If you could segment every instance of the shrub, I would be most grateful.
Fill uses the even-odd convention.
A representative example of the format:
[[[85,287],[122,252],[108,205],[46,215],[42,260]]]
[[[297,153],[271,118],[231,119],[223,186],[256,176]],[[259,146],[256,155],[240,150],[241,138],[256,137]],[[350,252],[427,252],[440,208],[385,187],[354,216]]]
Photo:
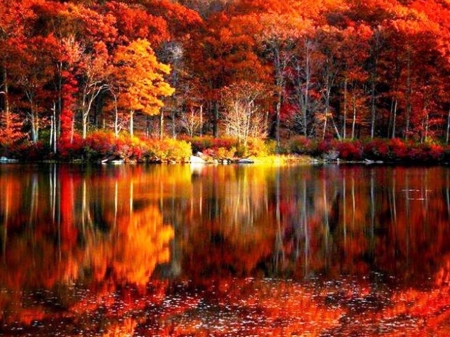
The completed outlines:
[[[363,156],[363,150],[361,145],[359,141],[341,141],[337,146],[337,150],[339,153],[339,158],[346,160],[361,160]]]
[[[411,153],[409,150],[408,145],[400,139],[398,138],[394,138],[389,141],[388,146],[389,147],[388,158],[394,161],[401,161],[408,160]]]
[[[314,154],[317,150],[317,145],[315,142],[308,138],[304,136],[297,136],[290,139],[288,147],[291,153],[298,154],[303,154],[307,155]]]
[[[435,163],[440,161],[444,159],[444,149],[442,146],[434,144],[418,144],[415,146],[410,146],[408,153],[408,159],[412,161],[423,163]]]
[[[368,141],[362,146],[363,150],[363,157],[374,160],[385,160],[388,158],[389,148],[387,141],[382,139],[373,139]]]
[[[445,145],[443,148],[443,156],[442,160],[448,163],[449,161],[450,163],[450,145]]]
[[[237,147],[237,140],[233,138],[215,138],[207,136],[202,137],[184,138],[187,142],[188,140],[191,144],[193,153],[202,152],[208,149],[212,149],[216,150],[219,148],[224,148],[228,150]]]
[[[143,161],[144,155],[147,151],[147,145],[144,141],[137,137],[133,136],[132,137],[126,134],[122,134],[115,141],[114,155],[124,159],[129,160]]]
[[[125,133],[120,135],[116,138],[113,132],[97,131],[88,135],[84,143],[84,154],[87,160],[98,160],[107,157],[117,157],[126,160],[133,160],[142,161],[144,160],[144,156],[148,151],[148,144],[143,140],[134,136],[133,137]]]
[[[220,147],[218,148],[217,148],[215,156],[219,159],[223,160],[224,159],[233,159],[235,155],[236,151],[236,148],[234,147],[230,147],[232,148],[228,149],[224,147]]]
[[[430,145],[429,146],[429,153],[432,160],[441,161],[444,159],[444,147],[440,145],[436,144],[432,144]]]
[[[326,139],[324,140],[323,140],[318,143],[313,155],[323,156],[324,155],[330,154],[336,151],[338,151],[338,146],[339,142],[337,140],[333,139]]]
[[[249,156],[248,151],[248,146],[246,146],[243,144],[238,144],[236,150],[236,156],[241,158],[245,158]]]
[[[205,136],[203,137],[194,137],[189,140],[191,143],[193,153],[202,152],[206,149],[211,148],[213,144],[213,138],[211,137]]]
[[[38,143],[33,143],[25,142],[15,147],[13,152],[11,153],[13,158],[25,161],[36,161],[40,160],[47,159],[50,152],[48,145],[40,141],[36,142]]]
[[[148,149],[146,155],[151,162],[187,162],[192,153],[191,144],[183,140],[179,140],[168,138],[166,138],[161,140],[157,139],[152,139],[147,141]]]
[[[85,142],[79,134],[74,134],[72,139],[67,137],[59,139],[57,144],[58,158],[61,160],[72,160],[76,158],[80,158],[84,156],[84,146]]]
[[[266,150],[270,156],[278,153],[288,153],[288,151],[286,148],[286,147],[277,148],[277,142],[274,140],[266,140],[265,142]]]
[[[88,135],[85,141],[85,145],[84,149],[85,155],[88,160],[95,160],[115,155],[115,135],[111,132],[97,131]]]
[[[222,147],[228,149],[230,149],[236,146],[237,146],[237,140],[233,138],[215,138],[212,143],[212,147],[217,148]]]
[[[271,150],[271,144],[272,146],[274,145],[270,143],[266,143],[263,139],[257,138],[249,138],[247,142],[247,156],[263,157],[274,153]],[[276,143],[275,146],[276,148]]]

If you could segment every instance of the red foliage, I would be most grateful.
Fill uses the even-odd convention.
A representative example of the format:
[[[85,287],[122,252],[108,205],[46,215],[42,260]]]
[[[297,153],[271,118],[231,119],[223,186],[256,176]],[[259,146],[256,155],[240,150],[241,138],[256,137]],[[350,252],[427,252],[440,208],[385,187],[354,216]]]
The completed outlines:
[[[111,156],[114,154],[115,144],[114,134],[108,132],[98,131],[89,135],[85,140],[85,148],[87,159],[99,159],[106,156]]]
[[[68,137],[61,137],[58,141],[58,155],[60,159],[64,160],[68,160],[76,158],[80,158],[83,156],[84,146],[84,141],[79,133],[75,133],[72,138]]]
[[[388,144],[385,140],[379,139],[374,139],[364,144],[363,149],[364,156],[368,158],[368,159],[379,160],[385,160],[387,157],[389,150]]]
[[[335,139],[331,138],[326,138],[318,143],[317,148],[317,153],[320,154],[328,153],[328,152],[337,150],[339,142]]]
[[[389,153],[388,154],[390,159],[394,161],[402,161],[408,158],[408,154],[409,150],[407,144],[402,141],[402,140],[398,138],[394,138],[389,141],[388,145],[389,149]]]
[[[35,161],[42,160],[47,158],[49,152],[50,152],[43,142],[39,141],[35,143],[23,143],[16,146],[10,148],[10,153],[12,157],[24,161]]]
[[[445,148],[443,146],[435,144],[415,144],[407,142],[397,138],[389,140],[374,139],[364,145],[364,157],[371,159],[382,160],[390,162],[417,163],[435,163],[443,161],[446,156]]]
[[[215,138],[207,136],[203,137],[186,138],[185,140],[191,143],[192,147],[194,153],[199,152],[197,151],[203,152],[208,149],[215,151],[219,148],[225,148],[229,150],[233,147],[237,147],[237,140],[233,138]]]
[[[60,118],[61,120],[61,138],[71,138],[73,131],[73,121],[74,115],[73,111],[75,100],[73,96],[76,91],[76,80],[70,77],[69,76],[66,83],[62,85],[63,101],[63,105]]]
[[[363,152],[361,143],[358,141],[343,141],[338,144],[337,149],[339,152],[339,158],[346,160],[361,160],[363,156]]]
[[[127,136],[121,136],[115,139],[115,145],[114,154],[121,158],[134,160],[141,161],[147,151],[147,146],[141,141],[137,138],[126,135]]]
[[[298,136],[292,138],[289,144],[289,149],[292,153],[301,154],[311,154],[315,152],[316,150],[316,143],[314,142],[310,139],[304,136]]]
[[[433,144],[419,144],[416,146],[411,146],[409,150],[407,159],[414,162],[425,163],[433,163],[438,162],[444,159],[444,149],[442,146]]]

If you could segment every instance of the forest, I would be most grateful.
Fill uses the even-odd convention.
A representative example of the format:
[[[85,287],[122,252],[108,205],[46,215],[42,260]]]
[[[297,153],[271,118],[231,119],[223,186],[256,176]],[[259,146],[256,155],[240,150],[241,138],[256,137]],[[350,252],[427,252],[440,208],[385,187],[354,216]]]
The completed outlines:
[[[4,0],[0,5],[0,156],[22,159],[96,159],[112,155],[127,159],[161,161],[188,157],[193,150],[208,151],[219,158],[265,153],[286,153],[317,154],[337,149],[343,159],[398,159],[447,160],[450,155],[450,99],[449,92],[450,50],[450,1],[444,0],[314,0],[179,0],[144,0],[122,1],[88,0],[57,1],[47,0]]]

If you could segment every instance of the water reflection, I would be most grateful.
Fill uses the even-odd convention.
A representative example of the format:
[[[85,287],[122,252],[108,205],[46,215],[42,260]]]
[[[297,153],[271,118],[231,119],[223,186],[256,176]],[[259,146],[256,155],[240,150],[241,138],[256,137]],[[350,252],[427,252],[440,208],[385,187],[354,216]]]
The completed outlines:
[[[20,166],[3,164],[0,168],[0,311],[0,334],[48,334],[56,325],[60,335],[212,335],[224,336],[271,335],[406,335],[449,332],[450,230],[450,171],[446,168],[360,167],[356,166],[296,167],[214,166],[154,166],[86,167],[63,165]]]

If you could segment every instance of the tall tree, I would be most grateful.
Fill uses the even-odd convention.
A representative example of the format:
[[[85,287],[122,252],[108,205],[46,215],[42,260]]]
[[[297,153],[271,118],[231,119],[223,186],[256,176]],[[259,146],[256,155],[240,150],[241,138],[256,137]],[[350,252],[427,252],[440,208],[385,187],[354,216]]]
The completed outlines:
[[[129,129],[130,135],[134,135],[134,116],[135,112],[140,112],[146,115],[155,115],[160,113],[160,109],[164,106],[163,98],[171,95],[175,90],[165,81],[164,76],[170,73],[170,66],[163,64],[158,61],[154,52],[150,45],[149,41],[143,39],[139,39],[132,42],[127,46],[120,46],[115,54],[114,61],[116,69],[115,74],[116,83],[123,89],[118,100],[119,107],[128,110],[130,118],[129,123]]]
[[[22,44],[18,46],[16,55],[20,62],[15,64],[14,72],[17,82],[23,93],[23,100],[21,105],[26,114],[30,132],[30,141],[36,144],[39,139],[39,132],[45,122],[47,126],[50,117],[51,105],[49,105],[53,98],[53,93],[48,89],[53,77],[54,73],[52,65],[53,51],[57,49],[58,43],[52,35],[47,37],[33,37],[28,39]]]
[[[31,9],[32,1],[25,1],[17,2],[15,1],[7,0],[0,3],[0,95],[0,127],[5,134],[18,136],[17,131],[17,126],[21,123],[19,115],[12,115],[10,88],[12,79],[11,71],[17,61],[14,56],[18,45],[21,45],[26,33],[26,23],[33,18],[33,13]],[[5,139],[13,139],[9,137]]]
[[[266,137],[267,127],[265,121],[263,108],[264,108],[263,102],[268,93],[268,91],[263,84],[244,81],[237,82],[228,87],[222,88],[222,100],[225,107],[224,116],[225,129],[227,135],[237,138],[239,143],[246,146],[249,137],[262,138]]]

